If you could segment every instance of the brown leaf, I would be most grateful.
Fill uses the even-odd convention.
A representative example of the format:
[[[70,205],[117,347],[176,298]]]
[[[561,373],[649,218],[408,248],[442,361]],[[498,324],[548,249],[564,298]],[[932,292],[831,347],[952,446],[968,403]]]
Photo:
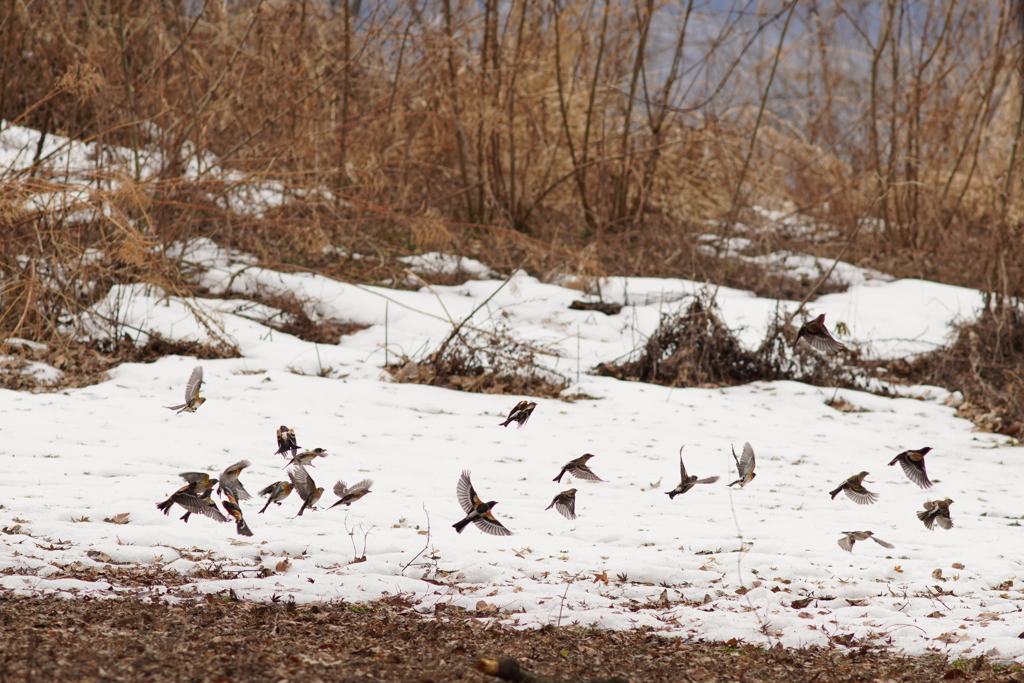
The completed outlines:
[[[277,563],[275,567],[275,571],[279,573],[284,573],[288,571],[292,565],[289,559],[287,557]]]
[[[115,524],[128,524],[130,521],[129,517],[131,513],[125,512],[127,513],[120,513],[108,518],[104,518],[104,522]]]

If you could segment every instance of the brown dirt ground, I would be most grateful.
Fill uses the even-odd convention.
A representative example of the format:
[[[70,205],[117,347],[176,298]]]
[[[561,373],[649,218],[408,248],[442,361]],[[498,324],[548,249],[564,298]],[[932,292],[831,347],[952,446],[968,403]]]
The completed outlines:
[[[940,657],[908,657],[862,648],[765,649],[741,643],[690,642],[642,631],[617,632],[591,629],[545,627],[538,630],[517,630],[463,615],[420,616],[400,596],[365,604],[296,605],[283,602],[258,603],[235,600],[225,595],[175,602],[122,598],[106,600],[0,596],[0,681],[270,681],[392,681],[427,682],[497,680],[475,670],[477,659],[512,657],[539,677],[563,683],[599,676],[619,676],[634,682],[772,681],[779,683],[834,683],[852,681],[1024,681],[1024,669],[990,664],[984,658],[952,662]]]

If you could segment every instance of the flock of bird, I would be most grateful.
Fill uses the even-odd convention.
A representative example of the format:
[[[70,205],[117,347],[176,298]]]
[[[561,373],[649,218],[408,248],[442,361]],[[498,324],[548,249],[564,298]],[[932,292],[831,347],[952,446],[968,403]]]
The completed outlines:
[[[252,497],[239,480],[242,471],[251,465],[250,460],[240,460],[224,470],[216,480],[204,472],[183,472],[179,474],[186,483],[163,502],[156,505],[167,516],[175,503],[186,510],[181,519],[187,523],[191,514],[201,514],[220,522],[228,521],[211,495],[215,492],[222,497],[221,505],[230,517],[235,519],[237,534],[245,536],[253,535],[243,516],[239,503]],[[267,497],[267,501],[258,514],[263,514],[272,503],[279,505],[295,491],[302,502],[296,516],[301,516],[306,510],[315,509],[324,492],[324,487],[318,487],[307,469],[316,458],[328,456],[327,451],[322,448],[300,451],[294,430],[282,425],[277,431],[277,454],[289,459],[285,467],[289,480],[274,482],[260,491],[258,495]],[[194,412],[207,400],[200,395],[203,379],[202,366],[196,366],[186,385],[185,404],[167,407],[180,413]],[[327,509],[342,505],[349,506],[371,492],[372,479],[364,479],[351,486],[340,480],[332,488],[339,499]]]
[[[240,473],[251,464],[249,460],[241,460],[224,470],[216,480],[204,472],[184,472],[180,474],[186,484],[157,506],[166,516],[175,503],[187,510],[181,519],[186,522],[192,514],[202,514],[220,522],[235,519],[237,534],[253,536],[244,518],[238,502],[252,498],[239,480]],[[295,490],[301,501],[297,516],[316,508],[325,488],[318,487],[307,469],[318,458],[329,455],[324,448],[300,451],[294,430],[282,425],[277,431],[277,454],[290,458],[284,467],[289,481],[276,481],[258,492],[268,500],[259,513],[264,513],[272,503],[279,505]],[[456,498],[466,516],[452,526],[459,534],[471,523],[490,535],[507,536],[513,533],[492,514],[497,501],[483,502],[472,484],[470,471],[463,470],[456,486]],[[902,451],[887,464],[893,466],[899,463],[908,479],[923,489],[933,487],[925,466],[925,458],[932,448]],[[794,345],[803,340],[819,351],[832,353],[845,347],[828,332],[822,314],[801,326]],[[879,495],[863,487],[869,472],[863,471],[851,476],[829,493],[833,500],[843,491],[855,504],[864,505],[876,503]],[[926,502],[916,516],[931,531],[937,523],[943,529],[953,528],[949,507],[953,501],[948,498]],[[167,408],[178,412],[194,412],[207,400],[199,395],[203,382],[202,367],[195,367],[186,386],[185,403]],[[755,453],[750,443],[745,443],[740,456],[731,450],[739,477],[728,485],[744,487],[755,479]],[[559,484],[566,473],[583,481],[604,482],[587,465],[594,455],[587,453],[564,464],[553,481]],[[351,486],[340,480],[332,489],[339,499],[328,508],[352,504],[371,492],[372,480],[364,479]],[[680,447],[680,483],[667,494],[671,500],[689,491],[697,484],[713,484],[721,478],[716,476],[701,479],[687,473]],[[549,506],[570,520],[576,519],[575,507],[577,488],[571,488],[556,495]],[[837,544],[850,553],[857,541],[872,540],[890,550],[893,545],[875,536],[872,531],[844,531]],[[524,399],[514,407],[500,426],[516,423],[518,428],[524,427],[538,404]],[[215,487],[228,518],[222,513],[213,497]]]

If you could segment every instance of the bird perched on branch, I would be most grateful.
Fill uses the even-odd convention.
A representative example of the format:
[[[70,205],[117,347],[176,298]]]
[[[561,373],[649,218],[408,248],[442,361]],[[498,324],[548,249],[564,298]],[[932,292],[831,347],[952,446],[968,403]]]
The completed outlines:
[[[874,536],[872,531],[859,531],[847,532],[843,531],[844,536],[838,540],[838,545],[845,550],[852,553],[852,549],[856,541],[862,541],[870,538],[880,545],[888,549],[894,549],[893,545]]]
[[[709,484],[717,482],[721,477],[715,476],[703,479],[699,479],[694,475],[688,475],[683,461],[682,454],[683,448],[682,445],[679,452],[680,470],[681,481],[679,485],[671,491],[666,492],[671,501],[677,495],[685,494],[697,484]]]
[[[474,489],[470,479],[470,474],[469,470],[463,470],[457,485],[457,498],[460,505],[466,514],[465,518],[453,525],[457,533],[461,533],[466,526],[471,522],[486,533],[498,536],[507,536],[513,533],[494,517],[492,510],[498,501],[483,502]]]
[[[742,488],[754,479],[756,475],[755,470],[755,455],[751,445],[748,441],[744,446],[742,452],[742,458],[737,457],[732,447],[732,452],[736,465],[739,477],[737,480],[728,484],[729,488],[738,483]]]
[[[545,510],[551,509],[553,507],[568,520],[572,520],[576,519],[575,508],[575,495],[578,489],[572,488],[556,495],[549,506]]]
[[[567,472],[581,480],[599,482],[606,481],[601,479],[588,467],[587,462],[595,455],[587,453],[564,464],[559,474],[552,481],[560,483],[562,478]]]
[[[234,496],[228,493],[226,499],[221,502],[228,515],[236,520],[236,530],[239,535],[246,536],[251,536],[253,535],[243,517],[242,512]]]
[[[518,403],[510,412],[507,418],[500,426],[506,427],[513,422],[519,423],[517,428],[522,428],[526,423],[532,414],[537,404],[534,402],[530,402],[523,400]]]
[[[354,502],[362,498],[367,494],[373,492],[369,489],[373,484],[373,480],[369,479],[365,479],[347,488],[344,481],[339,480],[333,488],[334,492],[340,499],[330,506],[328,510],[338,505],[344,505],[349,506]]]
[[[833,353],[844,348],[846,346],[834,338],[829,332],[825,325],[825,314],[821,314],[816,318],[804,324],[799,330],[794,344],[794,348],[802,338],[814,348],[820,351]]]
[[[223,495],[228,495],[239,501],[249,500],[251,497],[239,480],[240,472],[251,465],[250,461],[243,459],[225,469],[220,475],[217,493]]]
[[[926,528],[932,531],[936,523],[943,529],[951,529],[953,526],[951,519],[949,507],[954,501],[948,498],[941,500],[929,501],[924,503],[924,510],[916,513],[919,520],[923,522]]]
[[[888,465],[893,466],[898,462],[909,479],[923,489],[931,488],[933,484],[928,477],[925,465],[925,456],[933,449],[930,447],[925,447],[917,450],[908,450],[898,454]]]
[[[287,458],[290,451],[291,457],[295,457],[300,447],[297,443],[294,429],[290,429],[282,424],[276,433],[278,448],[275,454],[280,454]]]
[[[316,486],[315,482],[306,470],[302,467],[296,467],[289,471],[288,475],[293,487],[303,501],[297,516],[301,516],[307,509],[317,510],[316,505],[323,493],[324,488]]]
[[[167,409],[176,410],[178,415],[184,412],[193,413],[207,400],[200,396],[200,390],[203,383],[203,371],[201,366],[197,366],[193,371],[187,383],[185,391],[185,403],[177,406],[166,407]]]
[[[868,473],[866,470],[851,476],[838,487],[829,493],[833,501],[840,491],[845,491],[849,498],[856,503],[862,505],[875,503],[878,499],[878,494],[868,491],[861,485]]]
[[[259,496],[267,496],[268,500],[264,507],[260,510],[259,514],[264,513],[271,503],[275,503],[280,506],[283,500],[287,498],[291,493],[293,489],[292,484],[288,481],[278,481],[268,486],[259,492]]]

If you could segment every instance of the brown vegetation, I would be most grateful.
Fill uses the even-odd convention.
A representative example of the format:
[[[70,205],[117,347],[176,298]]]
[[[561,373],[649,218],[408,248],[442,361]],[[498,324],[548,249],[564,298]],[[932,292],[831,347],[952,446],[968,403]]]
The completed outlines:
[[[201,237],[254,254],[263,265],[282,270],[311,270],[345,280],[402,283],[406,267],[394,257],[433,249],[477,258],[503,273],[522,267],[538,277],[622,275],[681,276],[801,301],[825,289],[701,250],[703,234],[749,238],[748,256],[789,249],[852,261],[891,273],[979,287],[1006,303],[1024,296],[1024,261],[1006,246],[1020,243],[1024,211],[1019,150],[1024,112],[1019,100],[1017,4],[942,0],[865,3],[773,1],[751,14],[743,3],[706,8],[694,3],[483,2],[323,3],[247,0],[207,4],[7,0],[0,24],[0,118],[41,132],[26,162],[0,172],[0,339],[22,337],[49,344],[49,360],[87,356],[67,335],[64,322],[120,283],[146,283],[185,300],[197,290],[166,248]],[[429,359],[430,383],[517,392],[527,388],[479,372],[482,340],[463,349],[445,347]],[[347,331],[314,321],[297,306],[286,306],[283,328],[328,344]],[[68,168],[67,148],[51,148],[56,135],[101,146],[84,168]],[[764,379],[777,371],[786,336],[773,333],[758,353]],[[705,364],[688,382],[726,382]],[[711,345],[706,361],[731,351]]]
[[[0,642],[0,680],[11,682],[49,680],[69,681],[275,681],[370,680],[435,682],[496,680],[474,671],[479,659],[513,657],[537,675],[559,681],[616,676],[635,682],[766,680],[783,683],[874,681],[948,681],[1013,683],[1024,680],[1021,667],[994,665],[983,657],[953,662],[939,656],[914,658],[891,654],[852,643],[796,650],[766,649],[732,641],[725,643],[690,642],[642,631],[616,632],[594,629],[544,627],[538,630],[517,630],[468,613],[418,614],[404,597],[396,596],[365,604],[330,603],[299,606],[286,601],[262,603],[239,601],[224,593],[199,599],[149,600],[127,598],[62,600],[4,594],[0,596],[0,623],[6,636]]]

